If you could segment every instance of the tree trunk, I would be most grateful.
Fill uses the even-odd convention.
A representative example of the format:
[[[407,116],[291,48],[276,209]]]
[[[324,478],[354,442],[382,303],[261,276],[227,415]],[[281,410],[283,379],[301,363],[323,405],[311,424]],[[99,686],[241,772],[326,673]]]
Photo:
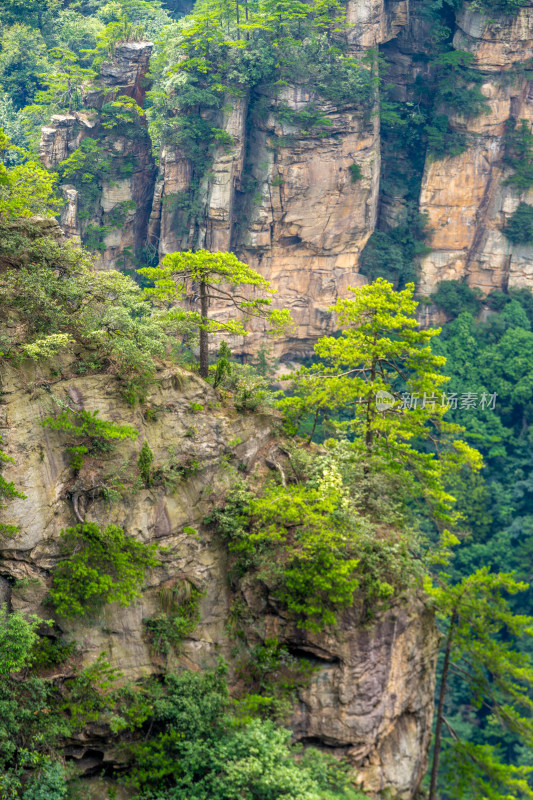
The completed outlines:
[[[436,800],[437,784],[442,735],[442,730],[444,715],[444,704],[447,687],[447,682],[449,670],[452,643],[454,631],[457,620],[457,612],[453,612],[448,633],[445,652],[438,704],[435,733],[435,738],[433,752],[433,759],[428,800]]]
[[[200,285],[201,325],[199,333],[200,357],[200,376],[207,380],[209,369],[208,340],[207,322],[208,324],[208,302],[207,287],[205,281],[200,281]]]

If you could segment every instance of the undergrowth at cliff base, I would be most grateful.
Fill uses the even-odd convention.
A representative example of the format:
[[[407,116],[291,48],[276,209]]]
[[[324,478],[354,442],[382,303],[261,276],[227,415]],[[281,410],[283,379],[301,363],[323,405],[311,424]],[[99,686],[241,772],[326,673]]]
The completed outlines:
[[[84,790],[75,766],[56,757],[62,746],[80,734],[87,725],[96,725],[121,752],[120,765],[109,785],[109,792],[124,783],[137,800],[205,799],[226,800],[235,796],[235,790],[251,798],[283,798],[287,800],[365,800],[365,795],[356,790],[348,763],[311,748],[304,751],[291,742],[291,732],[268,720],[261,719],[246,698],[236,702],[229,697],[226,666],[221,660],[216,669],[197,672],[185,670],[135,682],[125,681],[122,675],[111,667],[103,654],[85,669],[78,668],[64,649],[43,668],[35,662],[43,637],[37,633],[38,620],[28,620],[19,612],[7,615],[0,608],[0,675],[0,698],[2,745],[0,749],[0,790],[5,800],[77,800]],[[45,673],[52,665],[57,671],[53,678]]]

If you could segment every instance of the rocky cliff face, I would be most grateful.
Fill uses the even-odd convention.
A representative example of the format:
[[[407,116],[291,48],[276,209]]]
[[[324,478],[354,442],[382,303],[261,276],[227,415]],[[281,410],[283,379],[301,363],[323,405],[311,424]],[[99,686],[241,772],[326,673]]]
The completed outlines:
[[[531,191],[521,192],[504,183],[510,172],[502,161],[505,151],[504,133],[509,120],[526,120],[530,130],[533,117],[531,82],[521,68],[530,62],[533,52],[533,8],[527,7],[520,10],[515,19],[504,17],[490,19],[479,11],[463,8],[457,15],[457,31],[454,37],[454,47],[473,54],[472,66],[483,75],[482,91],[489,107],[489,112],[473,119],[454,118],[453,127],[468,133],[469,145],[466,151],[458,156],[428,163],[424,173],[420,198],[420,209],[428,214],[431,235],[428,243],[433,252],[422,261],[422,292],[430,292],[438,281],[453,278],[466,279],[470,286],[478,286],[485,292],[498,288],[533,286],[533,251],[530,245],[513,245],[501,231],[520,201],[532,202]]]
[[[153,571],[139,601],[125,609],[111,603],[96,620],[67,621],[57,617],[51,633],[75,641],[84,663],[91,663],[104,649],[126,677],[136,678],[162,669],[146,640],[142,619],[158,614],[160,590],[186,581],[204,592],[197,629],[184,641],[178,663],[193,670],[212,665],[221,654],[233,665],[233,647],[227,625],[234,596],[227,578],[227,554],[218,538],[202,523],[207,512],[228,485],[227,462],[240,463],[242,471],[262,466],[274,440],[272,418],[264,415],[243,415],[220,407],[212,389],[198,378],[185,372],[161,372],[143,408],[134,410],[118,396],[113,378],[101,375],[77,376],[71,372],[74,365],[65,358],[56,368],[55,378],[48,369],[31,366],[18,372],[3,369],[0,422],[4,445],[15,463],[6,465],[5,478],[14,481],[27,497],[10,502],[8,522],[21,524],[21,534],[0,544],[0,590],[12,608],[52,617],[52,608],[42,605],[50,584],[50,570],[59,559],[59,531],[83,518],[103,525],[117,523],[143,542],[157,542],[165,547],[161,566]],[[317,669],[294,708],[291,724],[297,739],[346,755],[357,769],[361,785],[374,796],[387,788],[393,797],[411,800],[424,771],[431,726],[437,635],[432,615],[418,600],[392,608],[370,625],[362,626],[356,609],[345,614],[337,630],[317,635],[302,632],[249,586],[242,597],[257,621],[253,641],[275,636],[295,655],[306,655]],[[121,442],[114,453],[102,461],[89,457],[76,477],[69,465],[63,435],[39,424],[60,402],[75,409],[100,410],[102,418],[135,425],[141,434],[136,442]],[[141,442],[149,442],[158,465],[198,463],[173,490],[132,488]],[[94,774],[115,762],[114,746],[97,727],[68,751],[83,771]],[[184,531],[185,525],[197,528],[197,537]]]
[[[363,112],[356,100],[341,107],[323,100],[312,90],[295,84],[278,91],[260,90],[255,97],[227,98],[231,108],[218,123],[233,138],[233,147],[217,147],[208,175],[200,187],[198,229],[182,229],[179,211],[169,199],[189,190],[192,170],[182,152],[164,147],[160,161],[160,173],[152,215],[152,234],[160,255],[191,247],[226,250],[231,248],[274,284],[279,293],[276,304],[289,308],[298,328],[295,336],[276,346],[280,352],[295,354],[309,351],[309,344],[332,326],[328,307],[346,292],[348,286],[366,281],[358,273],[358,258],[376,224],[380,168],[379,119],[376,106]],[[357,56],[393,37],[406,20],[406,2],[394,2],[385,8],[383,0],[348,3],[350,52]],[[327,128],[301,133],[296,125],[280,120],[278,112],[281,105],[298,113],[312,102],[327,122]],[[258,328],[246,343],[247,349],[256,349],[264,333]],[[354,183],[349,168],[354,164],[360,165],[361,178]],[[253,115],[253,107],[262,104],[262,116]]]
[[[148,42],[127,42],[117,45],[113,61],[102,65],[97,87],[84,97],[86,111],[53,116],[50,125],[43,128],[40,149],[40,157],[45,166],[51,169],[57,168],[79,148],[84,139],[91,139],[96,147],[74,173],[75,185],[67,181],[60,186],[65,202],[61,214],[61,223],[67,237],[81,236],[84,245],[98,254],[98,265],[104,269],[130,267],[134,257],[147,243],[148,222],[152,206],[155,180],[155,166],[144,114],[134,115],[131,123],[114,122],[115,110],[105,115],[106,108],[118,98],[131,98],[142,108],[148,84],[145,78],[153,45]]]
[[[137,139],[110,132],[106,147],[133,167],[129,176],[104,182],[88,220],[79,220],[79,193],[69,184],[62,189],[67,200],[62,221],[68,235],[85,234],[101,228],[100,264],[107,268],[128,263],[129,255],[148,251],[151,258],[187,248],[232,249],[273,282],[279,293],[275,302],[290,309],[298,328],[291,338],[275,345],[279,356],[307,353],[313,341],[333,325],[328,307],[351,286],[367,281],[359,272],[360,255],[375,227],[397,223],[406,203],[382,188],[380,127],[377,107],[364,114],[356,104],[339,107],[295,83],[278,92],[228,97],[217,123],[233,142],[215,147],[210,168],[195,191],[196,219],[192,226],[183,211],[184,198],[190,197],[193,167],[178,147],[163,147],[156,174],[142,117]],[[533,52],[533,7],[522,8],[515,19],[505,15],[493,18],[466,7],[456,13],[454,47],[474,55],[471,66],[483,76],[482,90],[491,111],[474,117],[451,116],[451,128],[467,135],[467,149],[458,156],[427,160],[416,199],[420,211],[427,215],[429,252],[420,263],[420,294],[429,294],[440,280],[458,278],[484,290],[533,285],[533,252],[530,245],[513,245],[501,231],[520,202],[533,199],[504,183],[509,173],[503,162],[507,121],[533,118],[530,83],[526,69]],[[348,37],[352,54],[358,57],[387,42],[388,76],[404,101],[417,75],[427,72],[429,23],[416,3],[411,10],[403,0],[351,2],[347,3]],[[101,86],[142,101],[151,44],[129,43],[119,46],[115,59],[102,70]],[[97,110],[89,117],[80,114],[54,117],[50,126],[44,129],[40,156],[48,167],[60,163],[87,135],[96,138],[102,133]],[[312,102],[328,122],[326,130],[302,132],[277,114],[281,104],[297,112]],[[255,349],[264,333],[257,328],[247,342],[247,349]],[[119,224],[109,224],[108,217],[117,207],[126,209]],[[353,183],[349,167],[355,163],[361,168],[361,178]],[[91,105],[101,107],[103,94],[96,92]],[[253,115],[256,103],[262,103],[262,115]]]

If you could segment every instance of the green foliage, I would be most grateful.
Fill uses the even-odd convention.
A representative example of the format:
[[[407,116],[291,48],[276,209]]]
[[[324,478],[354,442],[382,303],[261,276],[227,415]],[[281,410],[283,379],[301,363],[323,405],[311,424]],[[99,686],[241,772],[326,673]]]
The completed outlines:
[[[416,259],[429,251],[424,242],[426,235],[426,219],[424,215],[415,212],[408,213],[406,220],[387,232],[375,231],[370,237],[361,255],[360,262],[360,272],[373,280],[379,277],[392,281],[399,288],[403,288],[407,283],[416,281],[418,274]]]
[[[232,356],[231,350],[225,341],[223,340],[220,345],[217,355],[217,359],[215,367],[215,372],[213,384],[215,388],[222,382],[224,378],[231,376],[232,368],[231,362]]]
[[[427,140],[428,153],[435,159],[441,159],[445,157],[453,157],[459,155],[464,152],[467,146],[467,142],[465,134],[452,128],[447,114],[436,114],[427,125],[425,129]]]
[[[117,134],[127,135],[132,136],[135,130],[135,124],[143,114],[142,110],[133,98],[125,95],[119,95],[117,98],[103,105],[101,111],[101,121],[102,127],[106,130],[112,130]]]
[[[99,419],[99,409],[91,413],[85,410],[75,411],[69,408],[64,410],[54,417],[47,417],[41,424],[52,429],[66,432],[78,437],[87,438],[97,450],[101,440],[110,440],[137,439],[138,431],[130,425],[120,425],[111,421]]]
[[[32,161],[26,160],[22,163],[16,163],[6,168],[5,161],[9,162],[9,154],[18,151],[0,128],[0,224],[14,218],[27,217],[37,214],[49,215],[52,211],[57,210],[59,203],[54,194],[54,189],[56,178],[40,165]]]
[[[67,448],[71,458],[71,467],[78,472],[83,466],[85,455],[109,452],[111,448],[110,442],[127,439],[137,439],[138,431],[130,425],[119,425],[114,422],[100,419],[98,410],[91,412],[84,410],[77,411],[67,408],[56,415],[48,417],[41,422],[43,426],[66,433],[70,439],[80,442]]]
[[[42,621],[34,616],[27,620],[21,612],[8,613],[5,604],[0,606],[0,675],[4,677],[13,672],[17,672],[30,664],[32,660],[32,650],[37,640],[36,629]]]
[[[271,298],[263,296],[258,298],[247,296],[235,291],[239,286],[252,287],[266,295],[274,293],[269,282],[253,269],[238,260],[234,253],[201,250],[196,252],[176,252],[165,256],[160,267],[154,268],[142,268],[137,272],[154,282],[155,288],[146,289],[144,293],[158,303],[167,304],[172,301],[191,297],[193,284],[203,283],[206,289],[208,302],[213,300],[230,301],[242,315],[244,321],[257,317],[267,318],[271,332],[282,332],[290,322],[289,312],[269,309]],[[189,312],[188,317],[201,329],[211,332],[227,331],[236,335],[247,335],[243,323],[235,319],[207,319],[197,312]]]
[[[267,638],[261,643],[256,645],[251,649],[247,658],[239,669],[239,676],[250,686],[269,695],[276,694],[294,700],[297,687],[307,684],[313,670],[308,660],[298,658],[292,655],[286,645],[282,645],[277,638]],[[246,706],[247,696],[243,699]]]
[[[458,50],[453,50],[439,54],[432,62],[435,69],[437,82],[435,100],[435,107],[439,108],[443,106],[450,112],[468,117],[477,115],[481,113],[488,113],[490,109],[480,87],[484,80],[482,75],[477,70],[470,69],[475,55],[466,51]]]
[[[436,290],[431,296],[431,299],[435,305],[439,306],[445,313],[455,318],[464,311],[477,315],[481,309],[482,301],[481,302],[482,292],[476,287],[472,288],[462,281],[454,280],[440,281]]]
[[[404,591],[416,577],[417,569],[408,549],[416,547],[414,538],[401,532],[401,508],[388,509],[386,501],[380,501],[374,510],[364,501],[368,482],[356,453],[351,445],[331,442],[326,450],[313,459],[295,451],[291,453],[290,462],[296,484],[268,485],[255,495],[243,482],[238,482],[227,496],[224,507],[213,512],[208,519],[238,557],[235,567],[237,572],[253,569],[272,594],[284,603],[297,619],[299,627],[315,630],[336,623],[339,612],[355,603],[361,606],[363,616],[370,617]],[[378,476],[382,494],[391,488],[386,479]],[[394,531],[386,526],[394,521],[398,528]],[[280,465],[281,474],[285,474],[285,468]]]
[[[155,652],[167,658],[171,649],[178,653],[181,642],[193,632],[199,620],[199,601],[204,594],[189,582],[181,582],[169,589],[163,587],[160,591],[159,602],[161,613],[152,618],[143,620],[151,646]]]
[[[304,417],[314,415],[314,426],[327,413],[343,411],[347,418],[338,425],[350,434],[368,473],[374,470],[401,478],[408,494],[422,497],[435,514],[442,519],[453,519],[454,498],[445,489],[446,477],[467,463],[475,470],[481,466],[480,454],[460,440],[461,428],[444,420],[445,406],[439,403],[441,390],[448,378],[440,372],[446,360],[431,351],[431,340],[440,332],[436,330],[420,330],[414,315],[417,304],[413,298],[414,284],[397,293],[386,280],[378,278],[373,284],[352,290],[353,299],[340,300],[332,309],[337,313],[342,332],[341,337],[323,337],[314,348],[322,361],[310,368],[302,368],[291,376],[295,394],[280,401],[289,431],[297,432]],[[379,407],[379,393],[385,393],[386,407]],[[416,446],[417,441],[427,443],[423,451]],[[412,404],[404,401],[412,396],[419,399]],[[438,442],[432,433],[435,427],[439,432]]]
[[[533,684],[533,668],[520,640],[533,636],[533,618],[512,613],[507,597],[528,590],[528,585],[515,580],[511,574],[491,573],[487,567],[483,567],[456,583],[451,583],[443,572],[434,586],[428,579],[426,588],[446,626],[446,649],[440,697],[445,697],[448,670],[455,671],[468,686],[472,704],[477,708],[486,707],[493,718],[529,744],[533,743],[531,688]],[[533,793],[526,778],[533,768],[507,766],[498,760],[494,748],[463,743],[448,722],[446,728],[452,736],[451,746],[457,758],[454,767],[455,777],[452,782],[457,788],[467,786],[482,797],[499,798],[502,790],[513,791],[513,796],[531,798]],[[442,734],[443,708],[439,702],[433,769],[437,769]],[[434,800],[436,795],[432,785],[429,796]]]
[[[138,458],[137,465],[142,479],[146,488],[150,488],[153,478],[152,471],[153,457],[154,459],[153,453],[147,441],[144,441]]]
[[[8,481],[2,474],[3,465],[7,463],[13,463],[13,459],[1,447],[3,440],[0,434],[0,510],[7,507],[3,501],[8,501],[15,498],[26,499],[25,495],[17,489],[13,481]],[[19,526],[5,523],[0,523],[0,535],[9,536],[15,535],[19,530]]]
[[[512,16],[516,16],[522,7],[523,8],[527,4],[526,0],[477,0],[473,7],[478,6],[489,12],[493,12]]]
[[[60,36],[61,45],[76,54],[80,61],[84,66],[88,66],[87,51],[89,52],[95,48],[98,34],[101,32],[104,26],[97,17],[83,14],[71,7],[64,10],[59,13]]]
[[[0,796],[8,800],[26,796],[21,791],[28,778],[28,770],[34,770],[35,779],[30,781],[28,792],[33,791],[40,778],[53,768],[50,760],[49,751],[58,744],[59,737],[68,733],[68,725],[60,711],[60,698],[58,689],[52,683],[29,675],[22,683],[11,677],[3,678],[0,682],[0,739],[2,743],[0,750]],[[58,797],[51,796],[56,800],[62,797],[60,793]]]
[[[127,14],[121,14],[119,18],[111,20],[97,36],[97,40],[96,47],[93,52],[93,66],[97,68],[114,57],[117,44],[124,42],[132,42],[144,40],[144,30],[142,25],[132,23]]]
[[[523,202],[521,202],[511,216],[503,229],[505,236],[514,244],[524,245],[533,243],[533,206]]]
[[[531,578],[530,559],[533,532],[531,462],[531,387],[533,336],[530,322],[532,295],[528,289],[497,294],[497,305],[503,310],[488,317],[487,323],[477,321],[466,311],[446,326],[435,347],[447,357],[446,371],[452,376],[447,391],[460,397],[467,390],[478,396],[477,410],[458,409],[449,412],[454,420],[467,426],[467,437],[482,453],[485,464],[479,480],[464,482],[462,477],[450,491],[458,497],[458,506],[464,518],[464,526],[472,532],[456,553],[448,569],[455,583],[462,581],[484,564],[494,573],[515,571],[517,580],[529,582]],[[513,733],[503,733],[487,707],[472,708],[471,693],[461,674],[451,673],[445,708],[446,719],[464,744],[480,747],[480,776],[487,766],[488,756],[485,748],[507,766],[525,764],[523,737]],[[459,772],[456,758],[465,759],[449,739],[445,744],[439,788],[445,800],[456,799],[455,777],[462,775],[463,784],[469,780],[467,772]],[[533,614],[532,595],[530,590],[507,598],[511,609],[518,614]],[[494,408],[482,407],[480,399],[492,392],[498,394]],[[513,640],[506,631],[499,635],[510,645]],[[519,647],[530,653],[531,648],[523,639]],[[477,778],[471,778],[472,785],[477,785]]]
[[[81,615],[95,611],[106,603],[117,602],[124,607],[141,596],[141,588],[147,571],[160,563],[155,556],[157,545],[146,545],[125,534],[122,528],[112,524],[103,529],[94,523],[83,523],[61,532],[61,543],[65,559],[58,564],[53,574],[53,583],[50,595],[58,614],[67,617]]]
[[[22,800],[66,800],[69,793],[69,789],[65,777],[65,769],[63,765],[57,762],[45,760],[42,768],[38,770],[22,794]]]
[[[351,179],[352,183],[357,183],[361,179],[363,174],[360,165],[356,163],[352,163],[349,168],[351,175]]]
[[[220,666],[215,672],[167,674],[161,688],[153,687],[151,736],[131,747],[130,782],[138,791],[137,800],[156,797],[160,800],[201,800],[208,797],[214,800],[229,800],[237,795],[256,800],[267,800],[274,797],[286,800],[315,800],[330,799],[357,800],[363,797],[353,790],[346,768],[314,750],[309,751],[301,765],[296,762],[298,750],[290,746],[291,733],[268,721],[253,720],[240,723],[228,713],[230,706],[224,668]]]
[[[342,33],[345,27],[345,11],[340,2],[279,3],[263,0],[243,7],[213,0],[198,5],[192,13],[164,31],[151,64],[154,86],[148,95],[150,106],[148,110],[151,137],[157,147],[162,142],[179,149],[188,160],[191,171],[187,198],[180,198],[180,208],[176,207],[175,229],[182,231],[184,248],[196,243],[195,224],[199,217],[199,190],[217,147],[232,146],[232,140],[220,125],[220,120],[232,96],[240,97],[245,92],[252,91],[252,104],[258,113],[265,95],[255,96],[254,89],[265,86],[278,87],[289,83],[308,88],[310,101],[297,111],[288,108],[285,102],[273,103],[273,110],[284,119],[286,128],[298,127],[303,136],[326,135],[331,123],[321,105],[325,99],[339,106],[359,106],[368,116],[375,96],[376,83],[371,64],[358,62],[349,52]]]
[[[15,357],[29,345],[39,344],[37,354],[49,352],[50,341],[56,345],[58,334],[67,335],[77,344],[90,351],[102,369],[117,376],[128,398],[142,396],[155,374],[156,358],[164,356],[172,339],[170,335],[184,330],[184,325],[178,318],[170,320],[157,312],[152,312],[139,287],[132,279],[116,271],[95,271],[88,255],[71,243],[59,244],[43,236],[39,229],[34,230],[30,222],[27,229],[0,228],[0,253],[28,261],[27,266],[18,266],[4,270],[0,282],[0,302],[3,308],[17,315],[18,329],[15,336],[5,317],[0,322],[0,333],[10,356]]]
[[[263,376],[254,365],[233,364],[231,376],[227,377],[223,383],[223,387],[232,393],[234,405],[237,411],[241,413],[255,412],[272,405],[275,395],[269,388],[270,382],[267,377]]]
[[[12,99],[16,110],[20,109],[31,101],[36,91],[42,87],[41,76],[49,66],[46,50],[46,44],[40,32],[22,23],[18,23],[3,29],[0,44],[0,89]]]
[[[210,252],[204,249],[194,252],[178,252],[166,255],[158,268],[142,268],[136,272],[154,281],[154,288],[145,289],[145,294],[157,304],[166,307],[172,302],[200,297],[200,311],[167,312],[172,319],[177,313],[199,329],[200,341],[200,374],[207,379],[209,370],[207,342],[208,333],[227,332],[236,335],[246,335],[244,324],[254,317],[264,319],[268,322],[267,333],[282,334],[292,322],[288,311],[269,308],[272,302],[269,296],[274,292],[269,282],[230,252]],[[240,313],[241,319],[230,316],[213,318],[208,316],[209,306],[214,301],[232,305]]]
[[[511,117],[506,123],[505,142],[505,150],[503,163],[512,170],[511,175],[505,179],[504,184],[510,185],[519,191],[528,190],[533,184],[533,138],[528,120],[521,119],[519,123]]]
[[[83,91],[96,75],[94,71],[79,66],[77,55],[66,47],[58,47],[50,50],[48,55],[52,60],[52,70],[40,76],[41,83],[45,88],[37,93],[35,97],[35,104],[45,107],[47,114],[63,110],[70,112],[81,109],[83,102]]]

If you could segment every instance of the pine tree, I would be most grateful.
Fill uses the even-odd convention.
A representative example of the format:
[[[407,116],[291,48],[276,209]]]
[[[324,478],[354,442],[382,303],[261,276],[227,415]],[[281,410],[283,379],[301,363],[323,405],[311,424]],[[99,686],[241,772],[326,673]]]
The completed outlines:
[[[533,635],[533,618],[513,613],[505,596],[528,590],[528,584],[514,580],[513,573],[491,573],[485,566],[454,584],[442,572],[434,585],[428,577],[426,581],[426,590],[435,603],[437,614],[445,626],[444,657],[439,690],[430,785],[428,800],[436,800],[441,750],[445,742],[454,765],[446,788],[457,798],[463,797],[463,789],[485,800],[496,800],[503,797],[533,798],[533,791],[526,778],[533,768],[501,764],[494,748],[462,741],[445,716],[445,700],[451,674],[456,674],[468,687],[472,704],[478,709],[485,706],[498,724],[517,735],[530,747],[533,742],[532,700],[533,670],[528,655],[519,648],[519,640]],[[450,736],[444,740],[445,728]]]
[[[291,322],[288,311],[271,309],[271,299],[267,295],[274,293],[270,283],[249,266],[238,260],[234,253],[200,250],[196,252],[178,252],[166,255],[159,268],[143,268],[137,271],[154,282],[155,287],[146,289],[146,295],[156,302],[165,306],[187,299],[193,305],[199,301],[200,311],[185,312],[187,317],[199,330],[200,344],[200,376],[207,378],[209,369],[208,346],[208,333],[225,332],[242,336],[247,334],[243,324],[253,318],[266,319],[269,333],[282,333]],[[209,309],[213,302],[228,304],[241,315],[241,320],[227,318],[215,319],[209,317]],[[250,290],[260,290],[261,296],[253,297],[251,293],[240,293],[240,287],[246,287]]]
[[[414,285],[409,283],[400,293],[386,280],[379,278],[372,284],[352,290],[353,298],[340,300],[330,310],[336,312],[343,333],[338,337],[322,337],[315,347],[315,352],[323,361],[314,367],[301,369],[293,376],[295,393],[280,403],[294,432],[304,417],[312,414],[315,427],[319,417],[328,414],[343,415],[342,429],[349,434],[368,474],[375,469],[403,476],[415,493],[422,493],[437,517],[448,519],[455,499],[445,491],[447,476],[466,464],[476,470],[482,465],[479,453],[458,438],[464,429],[446,422],[442,388],[449,379],[440,372],[446,360],[431,351],[431,341],[440,330],[420,330],[414,314],[418,303],[413,299]],[[424,441],[424,450],[417,445]]]

